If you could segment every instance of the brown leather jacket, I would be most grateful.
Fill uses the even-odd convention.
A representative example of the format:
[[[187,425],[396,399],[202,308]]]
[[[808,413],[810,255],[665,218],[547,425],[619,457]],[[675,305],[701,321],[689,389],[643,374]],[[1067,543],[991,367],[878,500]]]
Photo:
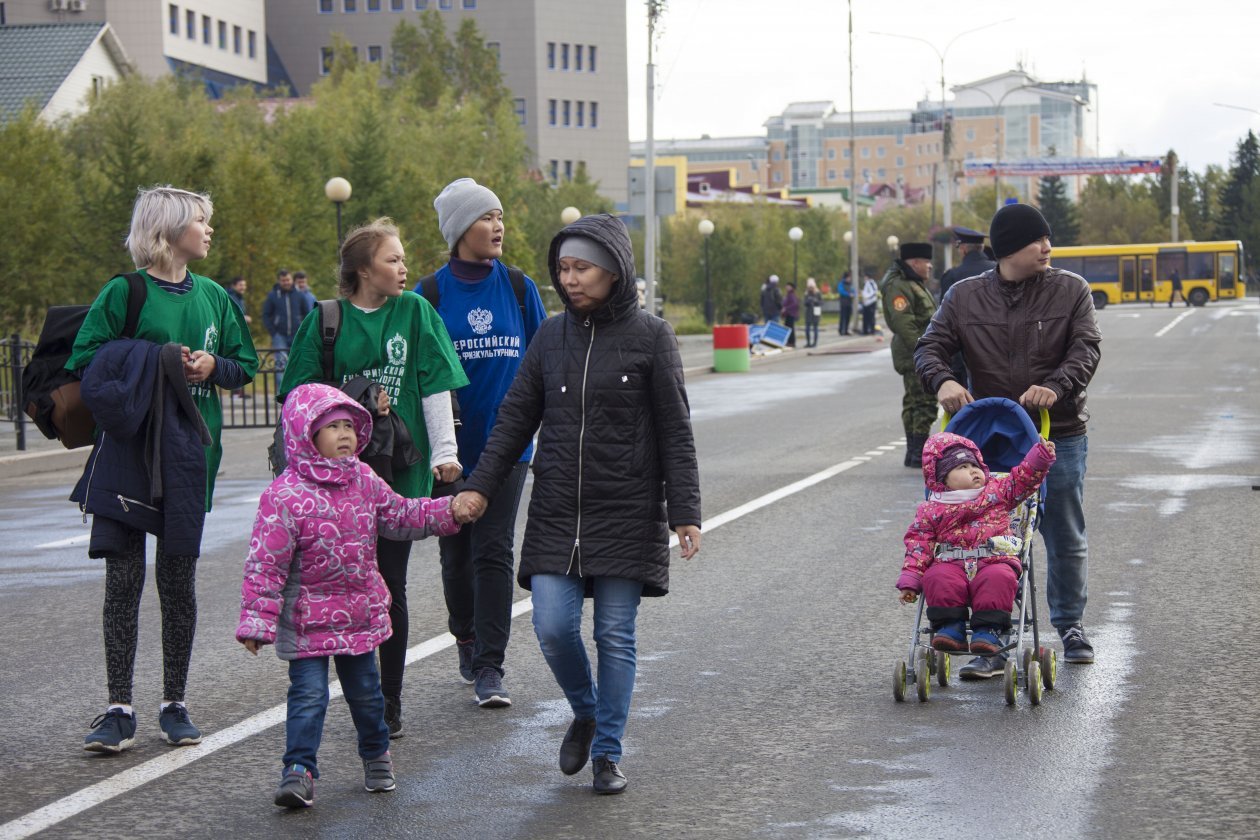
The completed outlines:
[[[956,379],[949,363],[955,351],[962,350],[971,379],[970,392],[975,398],[1003,397],[1016,401],[1033,384],[1054,390],[1058,399],[1049,411],[1052,437],[1066,437],[1085,433],[1088,416],[1085,391],[1099,364],[1101,335],[1098,328],[1088,283],[1076,274],[1051,267],[1044,272],[1018,284],[1002,281],[996,268],[955,284],[915,348],[915,368],[925,387],[933,394],[947,381]]]

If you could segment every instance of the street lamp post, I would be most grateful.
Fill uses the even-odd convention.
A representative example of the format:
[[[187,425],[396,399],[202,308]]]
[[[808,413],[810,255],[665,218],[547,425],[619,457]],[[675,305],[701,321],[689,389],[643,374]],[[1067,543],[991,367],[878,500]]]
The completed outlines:
[[[714,323],[714,305],[712,296],[711,277],[709,254],[709,239],[715,228],[714,223],[708,219],[702,219],[698,224],[698,230],[702,237],[704,245],[705,291],[705,299],[704,312],[706,324],[711,327]]]
[[[338,248],[342,242],[342,205],[351,197],[352,189],[349,181],[341,177],[333,177],[327,181],[324,188],[326,197],[336,205],[336,220]]]
[[[788,235],[793,244],[793,285],[797,286],[797,271],[798,261],[797,257],[798,249],[798,244],[803,236],[803,231],[800,227],[794,226],[788,230]]]

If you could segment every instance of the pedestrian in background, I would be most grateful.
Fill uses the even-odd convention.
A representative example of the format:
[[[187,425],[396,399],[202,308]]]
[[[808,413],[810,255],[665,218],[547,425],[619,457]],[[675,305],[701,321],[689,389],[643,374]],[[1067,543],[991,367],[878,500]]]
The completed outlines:
[[[205,512],[209,512],[221,456],[222,405],[216,388],[236,389],[250,381],[257,370],[257,356],[242,313],[219,284],[187,270],[188,263],[207,257],[211,245],[213,204],[207,195],[164,186],[139,191],[126,244],[148,291],[133,336],[141,342],[179,345],[187,393],[204,423],[210,442],[202,448],[203,460],[181,459],[165,463],[161,475],[166,484],[162,510],[180,514],[170,521],[186,524],[183,529],[165,528],[157,539],[155,574],[161,609],[163,664],[163,696],[158,721],[165,741],[178,746],[200,743],[202,733],[190,720],[184,700],[197,616],[195,577]],[[129,480],[151,487],[153,465],[140,460],[125,462],[109,459],[122,451],[116,438],[99,433],[88,468],[73,496],[93,518],[89,557],[105,559],[103,633],[109,702],[106,712],[95,719],[83,745],[86,751],[116,753],[133,746],[138,721],[132,706],[132,680],[139,633],[139,611],[146,573],[145,533],[140,505],[119,505]],[[86,315],[66,367],[81,372],[120,336],[128,308],[129,282],[118,275],[106,284]],[[134,365],[127,365],[126,375],[139,375]],[[181,478],[178,488],[168,481]]]
[[[264,326],[271,338],[271,346],[274,352],[274,369],[276,373],[276,387],[279,392],[288,357],[288,351],[305,317],[313,309],[311,299],[297,290],[292,276],[287,269],[280,269],[277,274],[277,281],[264,300],[263,313]]]
[[[564,228],[551,242],[548,261],[552,282],[567,310],[542,323],[500,408],[498,419],[477,466],[456,501],[456,517],[475,518],[494,497],[537,431],[534,483],[517,581],[532,593],[534,627],[544,656],[575,715],[560,747],[559,765],[564,774],[576,774],[591,757],[595,793],[619,794],[628,784],[619,766],[636,671],[636,618],[641,597],[665,596],[669,585],[670,528],[676,533],[684,560],[700,550],[700,500],[697,461],[677,341],[668,322],[639,310],[635,301],[633,251],[624,223],[608,214],[585,217]],[[594,679],[581,633],[584,598],[593,598],[597,671]]]
[[[956,282],[982,274],[996,266],[996,262],[988,257],[984,244],[985,234],[971,229],[959,226],[953,228],[954,240],[961,256],[960,264],[943,273],[940,282],[941,301]],[[965,360],[961,352],[954,355],[951,365],[956,379],[965,385],[968,381]]]
[[[871,335],[876,332],[875,325],[876,308],[879,298],[879,288],[873,277],[865,275],[859,299],[862,320],[861,335]]]
[[[1083,503],[1088,444],[1086,390],[1099,364],[1101,341],[1089,285],[1081,276],[1050,266],[1051,228],[1039,211],[1030,205],[1012,204],[999,209],[990,225],[990,240],[999,266],[953,287],[915,350],[916,369],[922,381],[951,415],[975,398],[1002,397],[1021,403],[1031,414],[1047,408],[1057,459],[1046,481],[1046,500],[1039,530],[1046,552],[1046,588],[1051,624],[1058,630],[1068,663],[1086,664],[1094,661],[1094,649],[1084,632],[1083,617],[1087,601],[1088,548]],[[979,657],[959,671],[964,679],[984,678],[1002,673],[1004,657]],[[949,363],[954,353],[961,350],[968,360],[970,386],[956,380]]]
[[[760,303],[763,317],[766,323],[777,323],[781,314],[783,299],[778,285],[779,279],[778,275],[771,274],[761,288],[760,297]]]
[[[840,335],[850,335],[850,321],[853,313],[854,301],[854,291],[853,280],[851,272],[846,270],[837,285],[839,298],[839,322],[838,326]]]
[[[819,327],[821,319],[823,300],[822,295],[814,278],[810,277],[807,281],[806,292],[803,301],[805,317],[806,347],[817,347],[819,339]]]
[[[246,278],[238,275],[230,281],[226,288],[228,295],[242,313],[246,325],[252,324],[252,320],[247,311],[245,297],[248,286]],[[232,391],[233,398],[242,399],[251,399],[250,395],[245,392],[244,388],[237,388]]]
[[[468,384],[442,320],[425,299],[407,291],[405,256],[398,229],[384,217],[350,232],[341,246],[339,284],[340,332],[333,350],[332,381],[340,385],[359,375],[381,385],[383,409],[400,417],[420,457],[415,464],[395,467],[388,482],[394,491],[410,499],[430,496],[435,478],[448,483],[460,477],[450,391]],[[390,615],[393,635],[379,647],[382,690],[385,697],[385,717],[392,738],[403,736],[401,693],[409,632],[409,615],[406,586],[411,542],[379,535],[376,546],[378,564],[391,596]],[[279,400],[283,401],[295,386],[324,380],[323,348],[318,311],[304,321],[295,338]]]
[[[796,340],[795,325],[799,317],[801,302],[796,293],[796,287],[794,283],[787,283],[785,289],[781,311],[785,326],[789,329],[789,335],[787,341],[787,346],[796,347]]]
[[[502,205],[495,193],[468,177],[449,183],[434,202],[439,228],[450,249],[449,261],[432,278],[438,296],[437,311],[444,322],[469,383],[457,392],[461,420],[457,433],[459,459],[465,476],[475,469],[497,418],[499,407],[546,312],[534,282],[522,273],[515,279],[502,261],[505,232]],[[509,640],[514,579],[514,541],[517,511],[533,451],[532,444],[524,449],[482,517],[456,534],[439,539],[444,594],[449,616],[448,629],[456,639],[460,679],[473,686],[478,705],[488,708],[511,706],[510,694],[503,685],[505,652]]]
[[[293,273],[294,288],[306,298],[310,305],[311,309],[314,309],[318,302],[315,294],[310,288],[307,274],[300,270]]]
[[[1187,308],[1191,305],[1185,296],[1182,287],[1182,282],[1178,270],[1174,267],[1170,275],[1171,287],[1169,302],[1169,308],[1172,308],[1175,299],[1179,296]]]
[[[906,439],[905,467],[922,467],[922,450],[937,416],[936,397],[925,390],[915,370],[914,349],[919,339],[927,329],[936,309],[935,302],[926,285],[931,273],[932,245],[926,242],[901,243],[898,260],[887,270],[881,285],[885,322],[892,334],[891,352],[894,369],[903,378],[902,424]]]
[[[287,695],[285,755],[274,804],[283,807],[310,807],[314,801],[314,780],[319,777],[317,757],[329,700],[328,673],[331,657],[358,735],[358,751],[364,767],[364,788],[370,792],[387,792],[396,788],[375,651],[391,634],[389,591],[378,568],[375,547],[380,531],[402,540],[453,534],[459,529],[450,512],[450,499],[406,498],[397,494],[358,457],[371,439],[374,419],[364,407],[337,388],[313,383],[295,388],[282,408],[287,467],[261,494],[245,563],[236,639],[254,656],[263,645],[275,644],[277,657],[287,662],[290,684]]]

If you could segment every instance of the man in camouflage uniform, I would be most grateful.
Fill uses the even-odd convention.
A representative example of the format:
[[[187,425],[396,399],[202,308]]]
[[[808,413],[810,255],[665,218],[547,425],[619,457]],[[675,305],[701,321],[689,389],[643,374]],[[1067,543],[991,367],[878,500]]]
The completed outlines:
[[[911,242],[900,245],[899,257],[888,270],[880,284],[882,295],[885,321],[893,335],[890,347],[895,371],[902,376],[904,390],[902,420],[907,442],[904,464],[908,467],[921,467],[923,446],[937,417],[936,397],[925,390],[915,371],[914,349],[919,339],[928,328],[937,306],[925,284],[931,273],[932,247],[930,243]]]

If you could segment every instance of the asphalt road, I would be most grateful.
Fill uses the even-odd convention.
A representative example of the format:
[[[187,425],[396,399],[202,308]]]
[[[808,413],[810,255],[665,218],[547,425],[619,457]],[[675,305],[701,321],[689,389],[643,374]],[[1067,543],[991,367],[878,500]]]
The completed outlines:
[[[315,809],[288,814],[270,804],[283,747],[284,666],[269,654],[251,658],[233,641],[242,561],[257,494],[265,484],[265,431],[233,432],[198,572],[200,621],[190,681],[189,710],[208,738],[197,748],[170,749],[156,738],[161,664],[157,593],[147,584],[136,673],[137,748],[112,758],[82,752],[81,739],[106,698],[99,633],[102,567],[85,556],[86,529],[65,497],[76,475],[67,471],[0,480],[0,634],[0,706],[8,711],[0,754],[0,837],[140,837],[976,837],[1148,838],[1253,836],[1260,813],[1260,732],[1255,725],[1259,687],[1252,630],[1260,604],[1256,521],[1260,480],[1260,402],[1256,395],[1260,306],[1249,301],[1197,309],[1112,306],[1100,313],[1104,361],[1092,388],[1087,510],[1091,551],[1088,629],[1099,655],[1093,666],[1060,666],[1058,687],[1038,706],[1004,704],[1000,680],[936,688],[928,703],[893,701],[890,675],[909,638],[913,611],[895,601],[902,535],[922,491],[921,475],[901,466],[900,383],[881,344],[871,353],[798,354],[748,373],[692,377],[689,387],[699,449],[706,523],[702,553],[692,562],[675,561],[669,597],[644,601],[639,624],[640,669],[623,764],[631,785],[623,797],[592,797],[587,773],[565,778],[555,756],[570,714],[536,647],[524,591],[507,658],[511,710],[481,710],[458,680],[445,622],[435,541],[415,546],[410,579],[414,656],[403,693],[409,736],[394,744],[397,792],[365,794],[348,713],[334,699],[325,733]]]

